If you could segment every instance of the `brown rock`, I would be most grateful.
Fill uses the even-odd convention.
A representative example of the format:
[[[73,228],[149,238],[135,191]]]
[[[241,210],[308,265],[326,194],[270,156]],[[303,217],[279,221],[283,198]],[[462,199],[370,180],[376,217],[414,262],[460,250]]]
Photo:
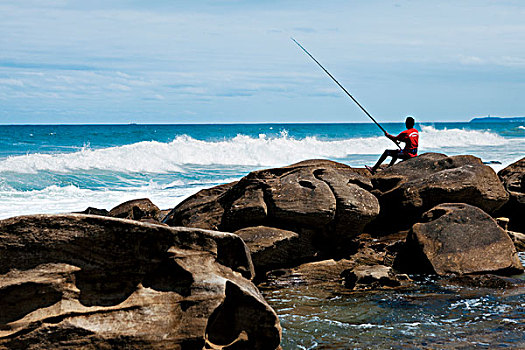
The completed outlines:
[[[109,214],[108,210],[104,209],[100,209],[92,207],[88,207],[88,208],[81,212],[75,212],[78,214],[97,215],[104,216],[109,216]]]
[[[109,216],[118,218],[135,220],[139,221],[143,219],[152,219],[158,221],[160,217],[161,213],[160,209],[155,205],[148,199],[144,198],[145,199],[137,199],[128,201],[120,204],[109,211]]]
[[[507,231],[507,232],[511,238],[517,250],[521,252],[525,251],[525,234],[518,232],[511,231]]]
[[[508,199],[508,195],[492,168],[483,165],[480,159],[472,156],[465,155],[448,157],[442,154],[432,153],[427,153],[417,157],[401,162],[376,174],[372,180],[382,208],[382,215],[377,219],[385,225],[400,222],[410,225],[424,212],[441,203],[467,203],[478,207],[489,213],[493,212],[504,204]]]
[[[306,285],[312,288],[317,288],[321,290],[328,290],[335,293],[338,290],[343,290],[341,273],[345,270],[355,267],[356,265],[355,261],[347,259],[333,260],[335,259],[328,259],[319,261],[305,263],[293,268],[273,270],[267,273],[268,280],[260,285],[265,287],[276,288],[286,288],[293,285]]]
[[[504,289],[521,288],[525,287],[525,281],[520,279],[490,274],[485,274],[481,275],[467,275],[455,276],[448,278],[443,281],[448,284],[456,285],[464,287],[483,288],[500,289]]]
[[[251,227],[260,225],[290,230],[300,234],[305,230],[327,235],[336,235],[350,237],[362,231],[363,227],[380,213],[377,199],[369,191],[371,187],[370,178],[363,175],[358,171],[342,164],[326,160],[309,160],[285,167],[252,172],[236,183],[203,191],[189,198],[174,209],[165,222],[171,225],[179,225],[215,228],[231,232],[247,227]]]
[[[240,236],[249,248],[254,266],[258,273],[263,273],[274,268],[290,267],[304,261],[306,259],[316,255],[317,251],[312,245],[310,239],[306,239],[291,231],[262,226],[243,228],[234,233]]]
[[[314,169],[306,167],[299,167],[279,176],[276,180],[269,178],[267,182],[269,186],[268,190],[269,196],[272,206],[273,219],[290,225],[298,224],[302,225],[322,227],[334,220],[336,211],[336,199],[329,186],[323,181],[314,176]],[[265,179],[265,174],[260,178]]]
[[[280,326],[276,315],[249,279],[253,277],[253,268],[246,246],[237,235],[200,229],[174,228],[99,216],[72,215],[41,215],[18,217],[0,221],[0,348],[65,349],[136,348],[190,348],[219,347],[229,344],[234,348],[249,349],[277,349],[280,339]]]
[[[208,189],[202,190],[183,201],[173,209],[170,212],[162,221],[170,226],[179,226],[218,230],[224,213],[224,209],[221,203],[221,197],[231,188],[237,183],[233,182]]]
[[[408,235],[405,249],[396,260],[396,267],[407,272],[434,272],[440,275],[451,274],[493,273],[498,274],[510,274],[524,271],[523,267],[519,261],[515,247],[507,233],[487,214],[478,208],[467,204],[448,204],[440,204],[424,214],[422,218],[423,222],[414,224]]]
[[[509,229],[515,231],[525,233],[525,158],[522,159],[512,164],[498,172],[498,175],[503,183],[510,196],[509,200],[498,212],[499,215],[505,216],[510,219],[509,225]]]
[[[344,287],[351,289],[376,289],[398,287],[410,279],[405,275],[399,275],[394,272],[392,268],[382,265],[372,265],[370,266],[362,265],[351,269],[343,271],[341,275],[344,281]]]
[[[403,245],[406,238],[407,231],[397,233],[390,235],[383,235],[374,237],[369,234],[361,234],[353,238],[353,242],[348,242],[351,245],[349,254],[346,257],[337,259],[328,259],[312,262],[308,262],[292,268],[271,270],[267,274],[268,279],[261,286],[280,289],[295,285],[301,285],[308,286],[310,291],[315,290],[322,294],[348,294],[348,288],[344,287],[344,280],[345,275],[344,271],[348,271],[362,266],[385,265],[391,265],[393,257],[399,249],[398,246]],[[396,275],[393,276],[403,285],[408,284],[409,280],[403,275]],[[371,288],[363,285],[361,289]],[[379,287],[378,283],[373,287]]]
[[[241,179],[241,181],[228,192],[222,200],[227,208],[221,222],[221,227],[229,231],[233,231],[239,228],[255,226],[265,222],[268,214],[268,209],[264,197],[264,192],[260,185],[249,180]]]
[[[369,192],[370,188],[368,185],[362,182],[353,183],[352,179],[360,179],[362,178],[348,171],[343,171],[330,168],[317,170],[316,176],[327,183],[334,195],[336,200],[336,212],[334,226],[335,233],[342,233],[346,232],[352,227],[351,231],[357,233],[362,232],[367,223],[371,221],[379,214],[378,209],[378,202],[375,196]]]

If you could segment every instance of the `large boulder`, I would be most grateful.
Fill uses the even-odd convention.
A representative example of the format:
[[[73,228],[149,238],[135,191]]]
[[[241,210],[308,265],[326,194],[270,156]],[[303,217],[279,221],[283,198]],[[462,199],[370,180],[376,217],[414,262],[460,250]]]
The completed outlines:
[[[243,239],[250,251],[255,270],[260,275],[264,272],[272,269],[293,266],[315,255],[317,251],[308,237],[301,236],[294,232],[270,227],[261,226],[244,228],[234,232]]]
[[[443,154],[427,153],[420,156],[399,163],[375,174],[372,179],[375,191],[379,198],[381,208],[380,223],[389,224],[393,222],[400,223],[410,226],[424,212],[441,203],[467,203],[478,207],[491,214],[508,201],[508,194],[493,169],[483,164],[479,158],[469,155],[453,156],[449,157]]]
[[[263,225],[293,231],[300,234],[304,231],[313,232],[330,236],[350,237],[362,231],[366,224],[379,214],[379,204],[374,195],[370,193],[371,187],[370,178],[346,165],[326,160],[309,160],[281,168],[261,170],[250,173],[238,182],[200,192],[184,201],[173,210],[164,222],[170,225],[178,225],[214,228],[224,231],[232,232],[243,228]]]
[[[405,249],[399,253],[395,263],[397,269],[407,272],[428,272],[440,275],[453,274],[463,275],[480,273],[511,274],[524,271],[520,262],[514,245],[508,234],[487,214],[478,208],[467,204],[457,203],[445,203],[435,207],[422,216],[422,222],[414,224],[407,237]]]
[[[498,214],[508,217],[510,220],[509,225],[509,229],[525,233],[525,158],[522,159],[512,164],[498,172],[498,175],[503,183],[510,196],[509,200],[500,210]]]
[[[237,235],[200,229],[176,228],[128,220],[87,215],[72,214],[68,215],[41,215],[18,217],[0,221],[0,348],[66,349],[135,348],[178,348],[187,349],[218,348],[229,344],[236,349],[274,349],[279,347],[281,329],[276,314],[268,305],[250,279],[254,276],[253,266],[245,244]]]

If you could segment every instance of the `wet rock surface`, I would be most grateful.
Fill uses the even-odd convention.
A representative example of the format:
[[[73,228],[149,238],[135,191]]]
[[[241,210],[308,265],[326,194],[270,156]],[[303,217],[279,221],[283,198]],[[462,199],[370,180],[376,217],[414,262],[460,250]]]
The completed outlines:
[[[410,279],[407,275],[401,274],[396,274],[392,268],[384,265],[362,265],[351,269],[342,271],[341,275],[345,287],[351,289],[358,289],[362,290],[367,289],[374,289],[398,287],[403,284],[407,284]]]
[[[218,348],[227,344],[240,349],[276,349],[280,341],[280,325],[275,314],[250,280],[254,273],[247,247],[237,235],[198,229],[176,228],[98,216],[71,214],[67,215],[40,215],[11,218],[0,222],[0,348],[66,349],[125,348],[182,348],[186,349]]]
[[[455,276],[448,278],[444,279],[440,284],[447,284],[460,286],[464,287],[481,288],[502,289],[525,288],[525,280],[504,276],[495,275],[491,274],[485,274],[481,275],[469,275]]]
[[[321,293],[346,294],[355,287],[346,283],[346,275],[350,270],[373,266],[383,266],[388,269],[392,266],[395,256],[403,245],[407,235],[407,231],[387,235],[375,236],[368,234],[362,234],[356,237],[350,252],[345,258],[319,260],[305,263],[294,267],[277,269],[267,272],[265,281],[258,285],[266,289],[281,289],[299,285],[306,286],[312,290],[317,290]],[[378,283],[363,283],[354,290],[380,289],[386,286]],[[411,282],[404,277],[394,274],[400,282],[399,286],[408,286]]]
[[[480,209],[471,205],[451,203],[439,205],[422,215],[422,222],[414,224],[408,235],[405,248],[398,256],[395,265],[398,269],[409,272],[417,272],[436,273],[440,275],[453,274],[493,273],[504,274],[523,273],[523,267],[520,262],[514,245],[508,234],[487,214]]]

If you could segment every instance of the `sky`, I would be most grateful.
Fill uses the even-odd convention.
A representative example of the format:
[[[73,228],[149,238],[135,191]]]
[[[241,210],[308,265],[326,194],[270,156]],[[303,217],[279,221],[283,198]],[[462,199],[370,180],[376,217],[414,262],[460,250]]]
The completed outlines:
[[[275,1],[210,0],[206,1],[71,0],[0,0],[0,124],[161,123],[368,122],[367,117],[290,38],[294,37],[331,72],[378,121],[403,121],[406,114],[414,115],[418,121],[467,121],[476,116],[523,116],[525,112],[525,0],[454,0],[426,1],[417,0]]]

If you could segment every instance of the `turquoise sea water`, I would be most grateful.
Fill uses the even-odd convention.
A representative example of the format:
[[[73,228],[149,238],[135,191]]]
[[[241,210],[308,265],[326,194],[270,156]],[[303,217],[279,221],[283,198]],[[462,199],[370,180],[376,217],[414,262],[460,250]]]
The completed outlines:
[[[22,214],[67,212],[83,210],[89,206],[108,209],[128,199],[148,197],[161,208],[171,208],[185,198],[201,189],[236,180],[256,169],[281,166],[311,158],[327,158],[358,167],[374,163],[383,149],[395,147],[374,124],[264,124],[230,125],[78,125],[0,126],[0,219]],[[496,348],[525,348],[525,294],[523,288],[508,292],[502,291],[444,287],[432,281],[423,281],[413,290],[340,295],[322,295],[303,286],[265,292],[265,296],[278,313],[283,327],[283,349],[377,349]],[[486,161],[499,161],[503,164],[492,165],[496,171],[525,156],[525,126],[519,123],[425,123],[417,126],[420,131],[420,152],[439,152],[451,155],[472,154]],[[383,126],[393,135],[403,130],[403,124],[387,124]]]
[[[373,123],[356,124],[246,124],[224,125],[46,125],[0,126],[0,218],[23,214],[77,211],[90,206],[108,209],[126,200],[141,197],[148,197],[161,208],[170,208],[198,190],[238,179],[254,169],[281,166],[311,158],[327,158],[359,167],[373,163],[384,149],[395,147]],[[525,127],[519,123],[425,123],[418,126],[421,131],[420,142],[420,153],[430,151],[451,154],[473,154],[487,161],[498,160],[507,165],[525,155]],[[384,127],[393,135],[403,130],[403,124],[384,123]]]

